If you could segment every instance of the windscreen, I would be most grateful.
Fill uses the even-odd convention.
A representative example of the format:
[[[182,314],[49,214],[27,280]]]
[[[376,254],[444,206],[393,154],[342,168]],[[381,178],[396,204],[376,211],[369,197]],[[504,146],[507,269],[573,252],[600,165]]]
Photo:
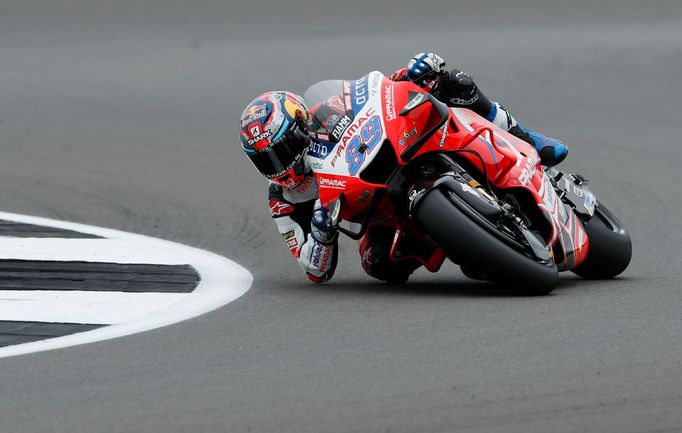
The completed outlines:
[[[350,81],[342,80],[329,80],[319,82],[310,87],[304,94],[304,98],[310,112],[309,129],[315,139],[337,143],[343,132],[353,119],[353,108],[351,102],[351,86]]]

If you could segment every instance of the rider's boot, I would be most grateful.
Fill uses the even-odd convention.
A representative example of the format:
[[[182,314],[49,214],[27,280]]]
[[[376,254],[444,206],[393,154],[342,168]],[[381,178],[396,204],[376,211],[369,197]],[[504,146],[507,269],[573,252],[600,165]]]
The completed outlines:
[[[513,135],[526,141],[533,144],[539,155],[542,165],[549,166],[553,166],[558,164],[566,158],[568,151],[567,145],[558,140],[541,134],[527,127],[520,123],[518,123],[508,131]]]

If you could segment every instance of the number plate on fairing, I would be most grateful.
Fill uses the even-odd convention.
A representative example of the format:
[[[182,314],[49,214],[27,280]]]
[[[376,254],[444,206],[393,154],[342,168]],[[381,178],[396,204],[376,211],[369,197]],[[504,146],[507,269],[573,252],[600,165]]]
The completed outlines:
[[[357,111],[353,120],[343,131],[338,141],[333,147],[328,143],[323,146],[318,146],[308,154],[309,166],[318,174],[338,176],[357,176],[363,168],[373,160],[378,150],[386,138],[386,129],[383,121],[381,101],[381,83],[384,76],[379,72],[373,72],[353,83],[353,109]],[[360,81],[364,86],[356,85]]]

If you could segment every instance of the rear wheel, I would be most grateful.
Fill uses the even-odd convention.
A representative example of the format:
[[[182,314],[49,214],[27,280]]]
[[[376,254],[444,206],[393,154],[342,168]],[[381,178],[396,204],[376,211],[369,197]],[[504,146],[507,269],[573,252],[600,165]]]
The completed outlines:
[[[445,250],[451,260],[461,265],[470,266],[482,272],[488,280],[524,294],[535,295],[545,295],[552,291],[558,280],[558,272],[555,264],[550,260],[545,261],[537,259],[519,243],[514,247],[514,241],[505,241],[505,234],[450,192],[441,190],[436,188],[426,193],[419,201],[412,213],[414,220],[435,243]]]
[[[600,202],[595,208],[595,214],[584,226],[589,239],[588,257],[577,267],[571,270],[576,274],[586,279],[605,279],[612,278],[622,273],[630,263],[632,252],[632,246],[630,237],[621,222]]]

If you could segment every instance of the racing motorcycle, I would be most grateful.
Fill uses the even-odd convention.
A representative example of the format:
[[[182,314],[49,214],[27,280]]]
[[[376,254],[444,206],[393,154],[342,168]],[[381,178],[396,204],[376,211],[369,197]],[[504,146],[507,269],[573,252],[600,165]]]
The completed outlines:
[[[625,270],[631,259],[631,240],[623,225],[586,186],[586,178],[543,166],[533,146],[515,137],[468,109],[448,107],[411,82],[393,82],[379,72],[372,72],[356,80],[331,80],[315,83],[303,96],[311,108],[313,141],[307,157],[318,183],[320,198],[338,219],[346,222],[338,230],[357,241],[377,230],[389,230],[394,235],[389,259],[394,261],[415,260],[431,272],[437,272],[447,257],[482,279],[529,294],[549,294],[557,284],[559,271],[572,271],[584,278],[597,279],[614,277]]]

